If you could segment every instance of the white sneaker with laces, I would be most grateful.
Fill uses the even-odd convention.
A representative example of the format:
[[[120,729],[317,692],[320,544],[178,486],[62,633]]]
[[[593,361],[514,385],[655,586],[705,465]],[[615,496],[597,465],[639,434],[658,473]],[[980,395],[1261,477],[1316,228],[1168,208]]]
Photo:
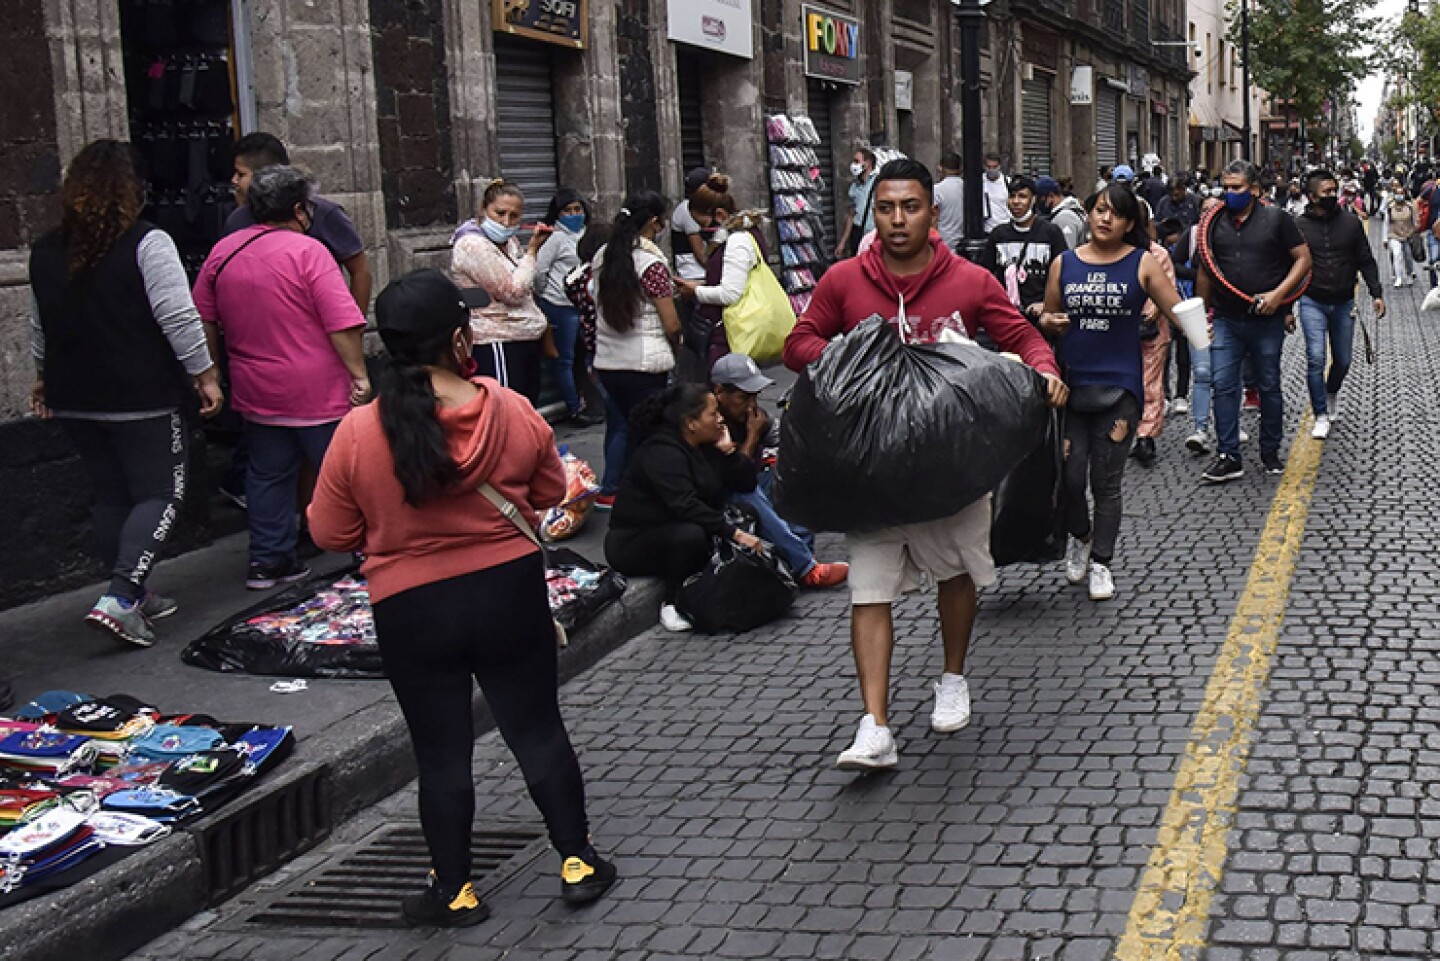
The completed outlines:
[[[660,622],[665,629],[672,632],[687,632],[693,630],[693,626],[678,610],[674,605],[664,604],[660,609]]]
[[[1085,582],[1089,565],[1090,547],[1089,543],[1070,537],[1065,560],[1065,572],[1068,583],[1076,585]]]
[[[1197,431],[1189,436],[1185,442],[1185,446],[1192,454],[1201,455],[1208,453],[1210,449],[1207,436],[1204,432]]]
[[[1316,415],[1310,436],[1314,439],[1323,440],[1327,438],[1330,430],[1331,420],[1329,416],[1325,414]]]
[[[962,675],[943,673],[940,682],[933,684],[935,695],[935,705],[932,712],[931,725],[932,730],[938,733],[950,733],[958,731],[967,726],[971,717],[971,705],[967,679]]]
[[[898,764],[898,754],[894,739],[888,727],[882,727],[876,724],[873,715],[866,714],[860,722],[855,739],[851,746],[839,755],[836,766],[841,770],[852,771],[863,771],[893,768]]]
[[[1189,400],[1184,397],[1178,397],[1173,402],[1171,412],[1177,414],[1185,414],[1189,413],[1191,409]]]
[[[1108,600],[1114,597],[1115,590],[1112,574],[1108,566],[1097,563],[1091,563],[1089,570],[1089,596],[1092,601]]]
[[[1340,404],[1338,394],[1331,394],[1327,393],[1326,398],[1327,415],[1332,422],[1339,418],[1340,408]]]

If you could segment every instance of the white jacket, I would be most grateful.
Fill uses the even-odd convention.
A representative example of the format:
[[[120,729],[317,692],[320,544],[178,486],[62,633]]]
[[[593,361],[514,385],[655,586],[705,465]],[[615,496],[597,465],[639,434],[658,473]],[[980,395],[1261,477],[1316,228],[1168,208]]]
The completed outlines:
[[[642,294],[640,308],[630,328],[621,332],[606,323],[598,288],[607,245],[599,250],[592,262],[592,276],[590,291],[596,306],[596,348],[594,365],[597,370],[616,370],[649,373],[666,373],[675,367],[675,357],[653,299]],[[662,253],[652,244],[642,241],[632,251],[637,278],[656,263],[669,267]]]

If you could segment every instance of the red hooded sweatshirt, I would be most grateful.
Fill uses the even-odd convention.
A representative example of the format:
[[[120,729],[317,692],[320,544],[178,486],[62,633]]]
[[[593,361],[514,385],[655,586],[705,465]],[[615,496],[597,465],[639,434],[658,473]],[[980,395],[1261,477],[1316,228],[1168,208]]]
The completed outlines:
[[[935,343],[943,330],[950,329],[973,339],[982,327],[1004,351],[1016,353],[1026,364],[1041,372],[1060,376],[1053,354],[1040,332],[1020,315],[995,277],[983,268],[953,254],[937,237],[931,236],[932,261],[922,273],[898,277],[886,268],[880,243],[859,256],[838,263],[825,273],[808,307],[788,337],[784,349],[784,363],[797,372],[820,357],[826,345],[837,335],[847,333],[874,314],[885,318],[910,343]],[[907,322],[908,334],[898,323],[902,310]]]
[[[312,538],[318,546],[331,551],[364,551],[367,556],[361,570],[368,578],[372,603],[417,586],[504,564],[537,550],[533,543],[479,493],[476,487],[487,481],[518,509],[532,528],[538,524],[538,512],[560,503],[567,485],[550,427],[522,396],[487,378],[476,378],[479,395],[461,408],[436,408],[451,455],[460,467],[464,482],[453,491],[414,507],[407,505],[395,474],[390,446],[380,422],[379,411],[384,399],[350,411],[339,425],[326,454],[308,514]]]

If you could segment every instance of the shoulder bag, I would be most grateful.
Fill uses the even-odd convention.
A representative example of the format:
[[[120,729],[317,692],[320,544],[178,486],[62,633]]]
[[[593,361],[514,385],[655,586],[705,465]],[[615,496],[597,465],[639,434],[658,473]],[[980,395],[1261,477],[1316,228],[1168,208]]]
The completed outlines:
[[[540,550],[543,563],[545,556],[545,551],[536,532],[525,520],[516,506],[502,495],[489,482],[478,485],[477,490],[505,517]],[[559,647],[564,648],[568,646],[568,637],[565,627],[552,617],[556,641]]]

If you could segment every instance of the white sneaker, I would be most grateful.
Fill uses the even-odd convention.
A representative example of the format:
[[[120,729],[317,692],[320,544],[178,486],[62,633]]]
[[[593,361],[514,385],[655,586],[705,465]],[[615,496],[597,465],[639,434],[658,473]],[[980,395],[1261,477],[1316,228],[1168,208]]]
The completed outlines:
[[[1171,412],[1177,414],[1186,414],[1190,412],[1190,403],[1186,397],[1177,397],[1172,404]]]
[[[1185,443],[1187,450],[1196,455],[1203,455],[1209,452],[1210,449],[1207,435],[1203,432],[1197,431],[1186,438]]]
[[[895,742],[889,728],[877,725],[872,715],[867,714],[861,719],[853,745],[838,756],[837,765],[839,769],[849,771],[862,771],[893,768],[898,764],[898,754]]]
[[[1338,394],[1333,394],[1327,393],[1326,397],[1327,415],[1332,422],[1339,418],[1340,408],[1340,404]]]
[[[1242,443],[1248,442],[1250,438],[1249,434],[1243,429],[1239,429],[1239,441]]]
[[[1331,420],[1329,416],[1325,414],[1316,415],[1311,433],[1313,439],[1323,440],[1327,438],[1331,427]]]
[[[1068,583],[1077,585],[1085,581],[1089,565],[1090,545],[1071,536],[1069,540],[1065,561],[1065,572]]]
[[[1400,288],[1403,284],[1402,278],[1397,275],[1394,279],[1392,286],[1396,288]]]
[[[1092,601],[1108,600],[1114,597],[1115,590],[1112,574],[1108,566],[1097,563],[1091,563],[1089,570],[1089,596]]]
[[[660,623],[667,630],[673,632],[685,632],[693,630],[693,625],[680,613],[676,607],[670,604],[664,604],[660,609]]]
[[[971,705],[967,679],[962,675],[945,673],[939,682],[933,685],[935,693],[935,705],[932,712],[931,725],[932,730],[938,733],[952,733],[962,729],[968,725],[971,715]]]

